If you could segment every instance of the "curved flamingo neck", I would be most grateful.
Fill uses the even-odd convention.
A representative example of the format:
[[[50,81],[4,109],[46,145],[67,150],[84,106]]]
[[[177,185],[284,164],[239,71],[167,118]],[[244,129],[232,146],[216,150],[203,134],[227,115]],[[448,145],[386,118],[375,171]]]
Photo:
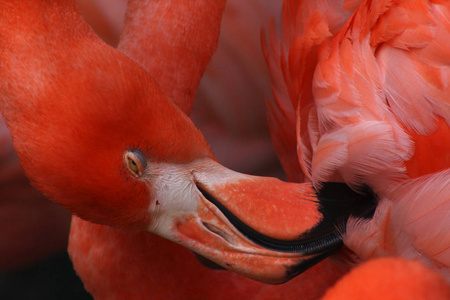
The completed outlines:
[[[124,27],[118,48],[142,66],[154,77],[168,97],[174,101],[186,114],[190,112],[201,78],[212,55],[216,49],[220,30],[220,22],[226,0],[218,0],[182,1],[178,0],[164,1],[146,1],[130,0],[128,6]]]

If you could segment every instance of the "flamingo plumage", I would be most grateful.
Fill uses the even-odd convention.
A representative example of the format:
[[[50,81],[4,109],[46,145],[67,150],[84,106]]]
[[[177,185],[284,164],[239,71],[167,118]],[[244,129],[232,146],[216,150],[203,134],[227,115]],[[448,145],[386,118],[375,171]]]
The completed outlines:
[[[111,230],[109,227],[106,227],[101,230],[99,230],[97,231],[101,231],[106,228],[106,231],[104,232],[106,235],[107,236],[112,234],[115,235],[118,233],[122,233],[116,231],[115,233],[107,232]],[[77,224],[89,224],[86,222],[81,220],[81,219],[75,219],[75,222],[78,220],[81,222]],[[108,220],[102,219],[101,218],[100,222],[107,223]],[[93,228],[101,225],[95,225],[91,227],[91,231],[92,230],[96,231]],[[89,228],[84,228],[84,232],[88,232],[90,231]],[[119,223],[119,226],[121,226],[124,224],[129,222],[131,220],[127,220],[121,225]],[[302,165],[304,170],[306,169],[307,171],[307,166]],[[132,226],[134,227],[135,226],[139,226],[139,224],[136,224]],[[83,216],[89,219],[92,217]],[[95,219],[100,216],[97,216],[93,217]],[[122,272],[120,271],[122,270],[117,270],[118,273]],[[131,153],[130,155],[135,155],[135,153]],[[291,186],[287,189],[291,189],[293,187]],[[348,183],[355,184],[354,182],[350,182]],[[97,272],[94,270],[92,270],[93,273]],[[318,177],[320,178],[320,171]],[[11,108],[6,108],[6,110],[10,109]],[[83,225],[77,225],[81,227]],[[98,293],[98,290],[95,291]],[[133,159],[136,157],[132,157]],[[122,216],[119,217],[119,218],[120,219]],[[103,297],[99,297],[99,299],[101,298]],[[97,221],[98,223],[98,220],[94,220]],[[116,266],[119,267],[120,269],[120,266]],[[285,186],[286,188],[288,187],[286,186]],[[76,240],[76,239],[77,238],[73,239]],[[112,241],[109,239],[108,239],[108,240]],[[292,131],[292,126],[291,129]],[[310,174],[309,175],[312,177]],[[299,176],[301,175],[296,175]],[[113,224],[116,225],[118,224]],[[94,287],[93,289],[95,290]],[[325,142],[327,142],[326,140]],[[79,232],[81,232],[80,230]],[[99,236],[101,236],[100,234]],[[100,288],[102,288],[101,286]],[[108,299],[110,299],[109,297]],[[14,137],[14,134],[13,135]],[[334,174],[333,175],[334,177]]]
[[[368,222],[349,219],[343,241],[361,260],[392,255],[418,260],[437,271],[449,280],[450,225],[448,216],[450,195],[450,138],[449,72],[447,45],[450,41],[449,3],[440,1],[285,1],[283,11],[283,31],[281,41],[271,28],[270,44],[264,43],[265,54],[273,79],[274,101],[268,101],[269,115],[274,143],[289,178],[293,181],[309,180],[316,185],[332,180],[343,181],[356,188],[368,184],[380,198],[374,217]]]

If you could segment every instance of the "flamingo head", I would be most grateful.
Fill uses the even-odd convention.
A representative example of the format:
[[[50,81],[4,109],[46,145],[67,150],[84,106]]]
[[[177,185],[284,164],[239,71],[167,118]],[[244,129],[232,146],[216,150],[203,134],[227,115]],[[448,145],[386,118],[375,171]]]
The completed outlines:
[[[206,141],[189,119],[164,95],[155,82],[138,66],[123,55],[103,49],[101,58],[83,63],[83,67],[90,71],[51,78],[47,87],[20,109],[5,110],[15,145],[27,174],[34,184],[50,198],[86,220],[127,230],[144,230],[155,233],[180,244],[223,267],[259,281],[271,283],[285,282],[332,253],[342,245],[336,226],[345,221],[353,210],[347,210],[363,198],[341,184],[325,184],[323,190],[317,192],[311,184],[286,183],[277,179],[245,175],[230,170],[217,163]],[[342,207],[333,214],[329,207],[340,197],[344,197]]]

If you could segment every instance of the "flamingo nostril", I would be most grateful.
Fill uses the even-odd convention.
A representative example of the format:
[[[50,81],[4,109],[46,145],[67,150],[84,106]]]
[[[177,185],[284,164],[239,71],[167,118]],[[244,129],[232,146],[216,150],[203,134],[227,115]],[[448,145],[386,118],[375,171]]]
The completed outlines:
[[[207,229],[217,235],[224,239],[228,242],[230,241],[227,239],[227,235],[220,229],[216,226],[202,221],[202,225]]]

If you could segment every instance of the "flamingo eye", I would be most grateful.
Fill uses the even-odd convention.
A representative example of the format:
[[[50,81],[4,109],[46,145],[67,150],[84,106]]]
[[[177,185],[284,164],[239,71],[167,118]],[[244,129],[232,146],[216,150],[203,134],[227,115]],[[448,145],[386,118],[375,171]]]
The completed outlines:
[[[124,163],[127,170],[133,177],[140,177],[143,173],[147,163],[145,156],[143,153],[137,150],[130,150],[125,152],[124,157]]]

